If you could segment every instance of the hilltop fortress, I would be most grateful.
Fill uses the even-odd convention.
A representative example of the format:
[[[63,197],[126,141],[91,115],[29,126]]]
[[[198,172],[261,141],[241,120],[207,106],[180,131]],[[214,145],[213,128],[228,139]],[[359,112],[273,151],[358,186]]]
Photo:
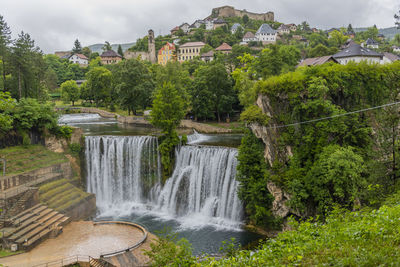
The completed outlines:
[[[242,17],[246,15],[250,18],[255,20],[274,21],[274,14],[273,12],[261,13],[255,13],[249,12],[245,10],[238,10],[231,6],[224,6],[216,8],[215,7],[212,11],[212,15],[210,17],[216,18],[217,17]]]

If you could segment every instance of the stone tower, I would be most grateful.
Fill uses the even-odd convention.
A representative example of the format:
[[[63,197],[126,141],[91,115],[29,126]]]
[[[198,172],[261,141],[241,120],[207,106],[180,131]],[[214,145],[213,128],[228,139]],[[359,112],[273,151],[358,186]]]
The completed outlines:
[[[150,29],[148,32],[148,45],[149,61],[154,64],[155,62],[156,64],[156,52],[154,35],[154,31]]]

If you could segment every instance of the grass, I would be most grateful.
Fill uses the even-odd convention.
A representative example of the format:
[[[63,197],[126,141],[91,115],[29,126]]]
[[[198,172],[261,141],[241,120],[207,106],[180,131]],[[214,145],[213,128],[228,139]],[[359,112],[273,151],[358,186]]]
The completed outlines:
[[[20,251],[14,252],[7,250],[0,249],[0,258],[9,256],[19,254],[24,253],[24,251]]]
[[[16,146],[0,150],[0,158],[4,158],[7,160],[6,169],[6,175],[17,174],[57,164],[69,161],[63,154],[53,152],[40,145],[31,145],[29,146]]]
[[[72,181],[65,179],[62,179],[47,183],[43,185],[39,188],[39,200],[43,203],[57,211],[62,212],[71,207],[75,205],[89,196],[90,194],[75,186],[71,183]]]

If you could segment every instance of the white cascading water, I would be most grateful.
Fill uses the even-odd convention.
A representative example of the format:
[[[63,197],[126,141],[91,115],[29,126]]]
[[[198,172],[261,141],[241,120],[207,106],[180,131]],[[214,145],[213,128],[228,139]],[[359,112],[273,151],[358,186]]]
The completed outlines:
[[[148,136],[93,136],[86,139],[87,181],[88,191],[96,194],[97,204],[100,211],[109,215],[118,216],[120,212],[129,209],[142,209],[177,219],[187,226],[193,226],[213,224],[225,227],[238,227],[242,219],[243,211],[242,205],[237,195],[238,182],[235,180],[237,160],[237,150],[232,148],[197,146],[183,146],[176,150],[176,158],[175,167],[172,175],[166,182],[164,186],[161,185],[161,168],[159,155],[157,151],[157,138]]]

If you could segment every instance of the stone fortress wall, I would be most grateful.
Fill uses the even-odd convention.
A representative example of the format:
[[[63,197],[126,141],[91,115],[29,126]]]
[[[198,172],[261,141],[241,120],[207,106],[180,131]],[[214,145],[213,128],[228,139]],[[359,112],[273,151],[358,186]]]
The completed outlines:
[[[221,7],[215,8],[212,11],[212,17],[233,17],[237,16],[238,17],[242,17],[246,15],[250,18],[255,20],[274,21],[274,14],[273,12],[261,13],[255,13],[249,12],[245,10],[238,10],[231,6],[225,6]]]

